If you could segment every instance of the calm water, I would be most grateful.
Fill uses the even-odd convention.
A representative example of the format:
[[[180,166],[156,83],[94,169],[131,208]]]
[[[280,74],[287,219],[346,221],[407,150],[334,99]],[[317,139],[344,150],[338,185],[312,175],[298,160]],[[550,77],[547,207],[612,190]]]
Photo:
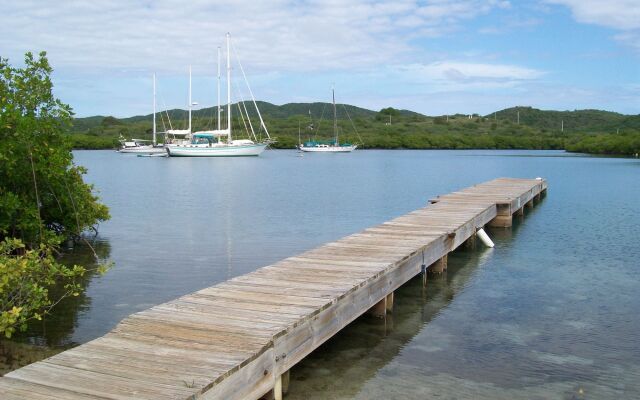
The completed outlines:
[[[216,159],[174,159],[140,158],[107,151],[76,152],[76,162],[89,168],[88,177],[111,210],[112,219],[102,225],[94,244],[100,256],[115,261],[115,267],[104,276],[88,276],[86,294],[63,304],[56,315],[15,341],[0,343],[0,366],[4,371],[102,335],[129,314],[244,273],[423,206],[430,197],[501,176],[548,178],[550,195],[511,230],[490,230],[497,247],[491,250],[479,246],[450,255],[448,274],[430,282],[426,290],[413,280],[397,293],[394,314],[385,321],[362,317],[292,370],[289,399],[607,399],[640,398],[640,242],[640,160],[585,157],[555,152],[511,151],[360,151],[345,155],[308,154],[301,158],[292,151],[268,151],[258,158]],[[66,258],[75,262],[91,262],[81,246]]]

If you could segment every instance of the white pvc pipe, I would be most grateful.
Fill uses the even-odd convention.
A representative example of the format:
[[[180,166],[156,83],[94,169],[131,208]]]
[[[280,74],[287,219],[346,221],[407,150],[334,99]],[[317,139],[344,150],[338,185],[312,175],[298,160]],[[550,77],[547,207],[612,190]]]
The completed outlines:
[[[477,234],[478,236],[481,240],[487,247],[491,248],[495,247],[493,242],[484,230],[485,229],[481,228],[477,230]]]

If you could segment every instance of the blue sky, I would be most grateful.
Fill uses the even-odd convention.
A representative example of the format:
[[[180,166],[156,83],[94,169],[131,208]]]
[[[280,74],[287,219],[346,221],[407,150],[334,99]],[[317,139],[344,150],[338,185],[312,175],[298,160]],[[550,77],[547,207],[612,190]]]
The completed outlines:
[[[450,0],[410,1],[269,0],[252,2],[196,0],[185,2],[161,0],[43,2],[37,0],[3,1],[0,17],[0,55],[19,65],[25,51],[47,51],[54,69],[55,94],[73,107],[78,116],[101,115],[128,116],[151,113],[151,73],[158,73],[158,107],[187,107],[187,68],[193,65],[193,99],[203,107],[215,104],[216,47],[222,44],[225,32],[229,31],[257,98],[279,104],[294,102],[329,101],[331,84],[335,84],[337,101],[374,109],[391,106],[433,115],[457,113],[487,113],[516,105],[558,110],[596,108],[631,114],[640,114],[640,1],[636,0]],[[237,64],[232,73],[239,75]]]

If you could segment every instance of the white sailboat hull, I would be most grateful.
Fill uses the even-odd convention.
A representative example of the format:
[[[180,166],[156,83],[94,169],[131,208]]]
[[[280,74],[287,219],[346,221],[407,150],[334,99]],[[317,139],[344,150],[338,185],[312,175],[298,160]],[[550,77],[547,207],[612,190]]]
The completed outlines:
[[[167,152],[166,151],[164,147],[144,146],[135,146],[137,147],[133,147],[123,148],[119,149],[118,152],[123,153],[146,154],[155,154]]]
[[[174,157],[227,157],[250,156],[258,156],[264,151],[267,146],[266,142],[265,143],[254,144],[223,146],[212,146],[190,145],[174,146],[170,145],[165,148],[169,156]]]
[[[316,147],[310,147],[300,146],[299,149],[304,152],[333,153],[342,153],[351,152],[357,148],[357,145],[353,145],[349,146],[338,146]]]

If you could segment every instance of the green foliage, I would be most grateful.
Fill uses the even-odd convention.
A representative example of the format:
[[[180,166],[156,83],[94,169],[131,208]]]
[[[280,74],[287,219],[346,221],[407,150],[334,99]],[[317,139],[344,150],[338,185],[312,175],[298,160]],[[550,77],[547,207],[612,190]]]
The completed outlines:
[[[122,125],[122,122],[116,118],[111,116],[107,116],[109,117],[106,117],[102,120],[101,125],[106,127],[111,126],[118,125]]]
[[[25,54],[25,68],[15,68],[9,65],[8,60],[0,58],[0,331],[9,337],[17,327],[24,328],[27,320],[38,319],[63,297],[78,293],[79,288],[74,281],[86,272],[79,266],[68,268],[56,262],[52,255],[62,239],[69,236],[79,236],[84,230],[109,217],[108,210],[92,192],[92,186],[83,182],[84,169],[73,164],[70,141],[66,133],[70,127],[72,110],[53,96],[50,75],[52,70],[43,51],[36,59],[31,53]],[[51,299],[47,288],[55,283],[59,283],[65,288],[61,296]]]
[[[119,144],[117,136],[101,136],[94,134],[90,133],[84,134],[75,134],[69,135],[69,140],[71,140],[72,145],[74,149],[112,149],[117,148]]]
[[[52,238],[40,244],[38,248],[29,249],[18,239],[9,238],[0,242],[0,332],[9,338],[18,330],[26,330],[29,320],[41,320],[54,306],[67,297],[75,297],[80,295],[83,289],[83,277],[92,272],[104,273],[110,268],[110,264],[98,264],[90,270],[78,265],[67,266],[57,261],[54,255],[54,250],[59,244],[59,238]]]
[[[613,134],[585,135],[575,137],[565,146],[568,151],[600,154],[623,155],[636,155],[640,153],[640,131],[636,131],[617,135]]]
[[[400,115],[400,111],[395,109],[392,107],[389,107],[381,109],[375,117],[376,121],[389,121],[390,117],[395,117]]]
[[[24,68],[12,68],[5,59],[0,59],[0,190],[0,239],[7,237],[18,237],[30,247],[35,247],[43,238],[43,228],[65,235],[78,235],[87,228],[109,217],[107,208],[98,202],[91,186],[84,183],[81,176],[86,172],[82,167],[74,165],[71,152],[71,144],[66,135],[71,121],[71,109],[53,96],[50,75],[52,70],[43,52],[37,59],[27,52]]]
[[[530,107],[512,107],[495,113],[498,120],[516,122],[518,113],[520,117],[520,124],[539,129],[546,129],[550,131],[562,131],[566,134],[573,133],[615,133],[618,129],[621,131],[640,131],[640,115],[625,115],[613,112],[598,110],[591,110],[559,111],[541,110]],[[493,118],[493,112],[486,117]]]
[[[0,272],[0,294],[0,333],[4,333],[6,337],[11,337],[17,328],[24,330],[28,320],[33,319],[41,320],[43,314],[49,310],[54,304],[48,295],[48,288],[60,281],[64,281],[65,294],[58,299],[72,295],[77,296],[81,289],[76,280],[85,273],[85,269],[79,266],[67,267],[56,262],[52,254],[52,250],[57,243],[53,242],[47,242],[41,243],[39,248],[27,251],[24,244],[19,239],[6,239],[0,243],[0,264],[2,268]]]
[[[400,112],[394,108],[392,107],[386,107],[388,108],[384,108],[379,111],[379,114],[389,116],[389,115],[393,116],[397,116],[400,115]]]

